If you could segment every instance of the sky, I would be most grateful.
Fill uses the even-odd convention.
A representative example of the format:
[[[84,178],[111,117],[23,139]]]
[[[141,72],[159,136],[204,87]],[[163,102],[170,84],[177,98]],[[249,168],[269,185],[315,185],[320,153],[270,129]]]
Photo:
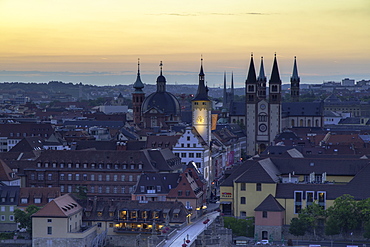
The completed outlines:
[[[136,80],[137,64],[139,58],[142,81],[148,84],[154,84],[159,73],[159,63],[163,60],[163,72],[168,84],[197,84],[201,57],[208,86],[213,87],[223,86],[223,76],[226,71],[228,84],[233,72],[235,87],[244,86],[251,53],[253,53],[257,70],[259,70],[260,57],[264,56],[265,74],[270,76],[273,58],[276,52],[282,83],[289,83],[293,68],[294,55],[296,56],[301,83],[321,83],[325,81],[339,81],[345,78],[370,80],[370,0],[311,0],[307,1],[285,0],[190,0],[184,1],[162,0],[87,0],[0,0],[0,82],[47,82],[53,80],[67,82],[100,85],[132,84]]]

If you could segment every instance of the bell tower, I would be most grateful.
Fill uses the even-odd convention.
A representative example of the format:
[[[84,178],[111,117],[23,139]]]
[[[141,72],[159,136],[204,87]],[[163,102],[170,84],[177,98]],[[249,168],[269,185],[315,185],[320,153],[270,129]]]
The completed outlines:
[[[140,61],[138,58],[138,67],[137,78],[133,86],[133,88],[136,90],[132,93],[133,111],[133,120],[135,124],[140,124],[142,120],[141,111],[141,107],[143,102],[145,98],[145,94],[142,89],[144,88],[144,85],[140,77]]]

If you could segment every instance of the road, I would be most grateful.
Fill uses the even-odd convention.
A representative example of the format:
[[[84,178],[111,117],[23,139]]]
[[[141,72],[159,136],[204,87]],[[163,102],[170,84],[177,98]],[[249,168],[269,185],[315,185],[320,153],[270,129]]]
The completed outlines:
[[[181,247],[185,240],[189,237],[189,239],[192,243],[197,237],[200,234],[207,228],[209,224],[213,222],[215,218],[219,215],[219,212],[215,211],[207,214],[201,217],[194,222],[191,223],[183,229],[178,231],[172,238],[168,239],[164,246],[162,247]],[[202,223],[208,218],[210,220],[208,224],[206,224]]]

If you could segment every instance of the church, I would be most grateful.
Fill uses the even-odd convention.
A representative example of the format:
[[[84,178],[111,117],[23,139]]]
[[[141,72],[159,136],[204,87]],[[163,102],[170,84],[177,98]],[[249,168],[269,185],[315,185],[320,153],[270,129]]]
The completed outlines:
[[[141,80],[140,73],[140,63],[138,63],[138,69],[137,78],[133,86],[135,90],[132,94],[133,110],[133,116],[134,124],[139,125],[144,128],[154,128],[156,127],[168,129],[169,127],[181,122],[181,110],[179,102],[176,97],[172,94],[166,91],[166,79],[163,75],[163,65],[161,61],[160,66],[160,74],[157,78],[156,84],[157,86],[157,90],[146,97],[143,91],[144,85]]]
[[[276,55],[276,53],[274,58],[271,76],[269,82],[269,87],[268,98],[267,95],[267,79],[264,70],[263,57],[261,57],[261,61],[259,74],[257,78],[254,63],[253,55],[252,53],[245,86],[246,94],[246,114],[245,118],[247,139],[247,155],[253,155],[264,151],[267,146],[271,145],[276,135],[280,133],[282,128],[281,117],[282,108],[281,105],[281,86],[282,82],[280,77]]]

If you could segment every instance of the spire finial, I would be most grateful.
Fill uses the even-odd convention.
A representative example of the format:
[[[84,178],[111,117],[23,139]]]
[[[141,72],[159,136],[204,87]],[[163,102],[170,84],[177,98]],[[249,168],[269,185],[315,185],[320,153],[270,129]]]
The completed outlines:
[[[160,75],[162,75],[162,70],[163,64],[161,60],[160,62],[160,66],[159,64],[160,68]]]
[[[274,57],[276,58],[277,55],[275,51]]]
[[[253,57],[253,52],[251,52],[251,57]]]
[[[140,58],[138,58],[138,74],[140,74]]]

